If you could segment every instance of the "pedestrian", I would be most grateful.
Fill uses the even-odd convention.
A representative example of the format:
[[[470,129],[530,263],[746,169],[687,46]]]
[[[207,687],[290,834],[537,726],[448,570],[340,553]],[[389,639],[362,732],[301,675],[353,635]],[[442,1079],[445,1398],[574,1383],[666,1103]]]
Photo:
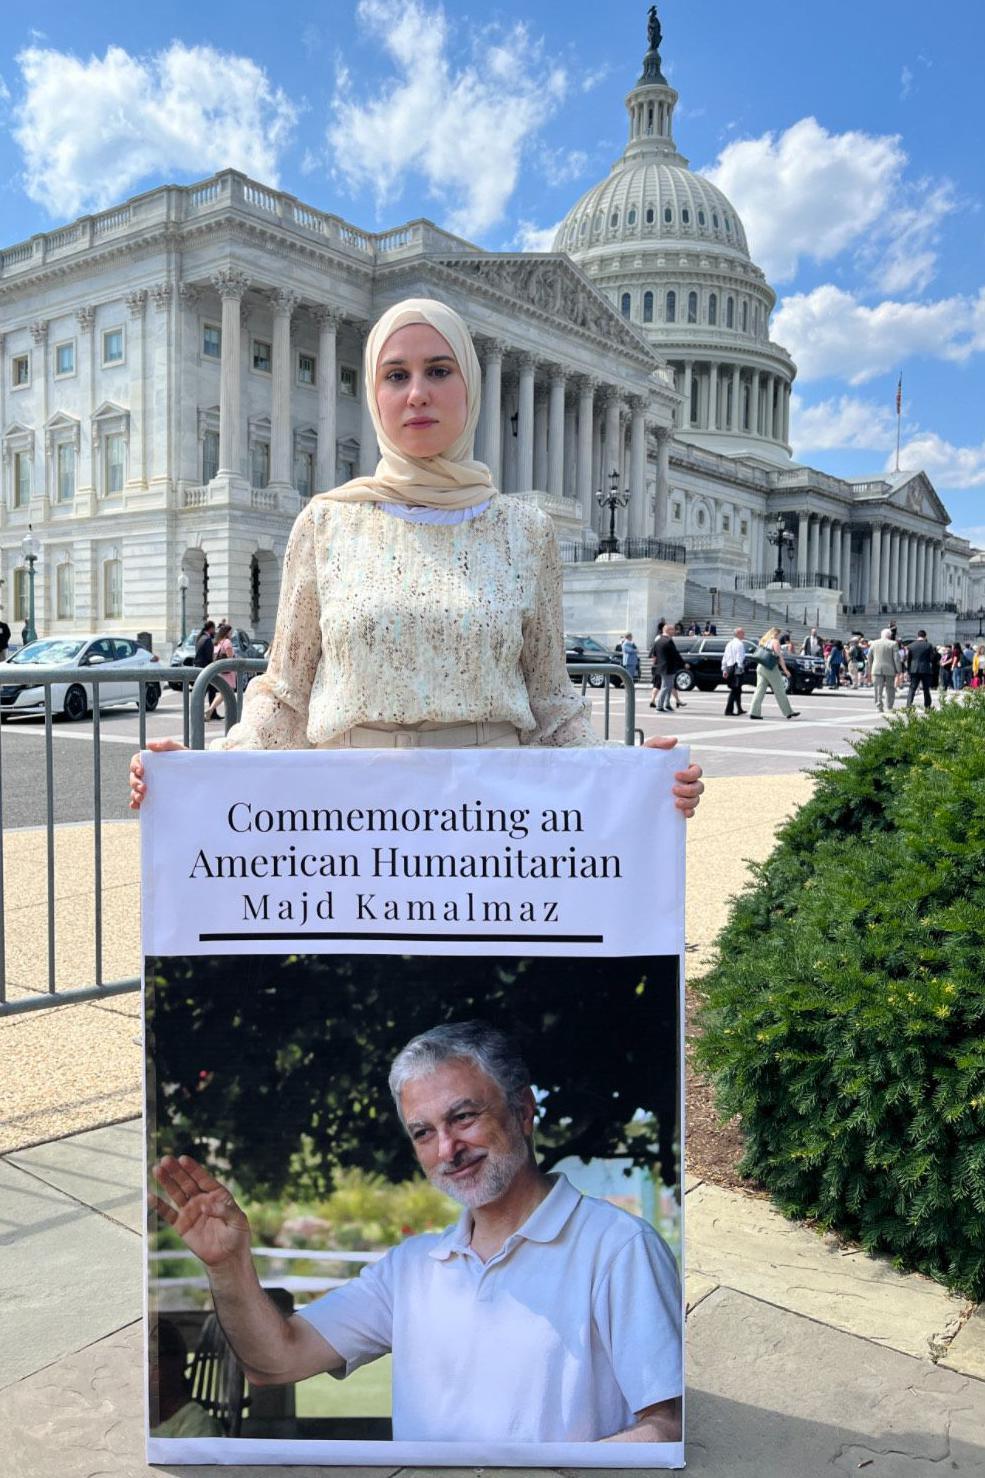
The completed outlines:
[[[780,638],[780,629],[774,626],[767,630],[760,639],[755,659],[758,663],[756,688],[749,714],[750,719],[761,720],[763,702],[768,691],[772,691],[783,715],[788,719],[798,717],[799,711],[792,710],[784,685],[783,678],[790,679],[791,674],[787,666]]]
[[[872,679],[874,701],[878,711],[892,710],[895,699],[895,679],[901,667],[898,646],[891,634],[891,629],[887,627],[881,631],[880,638],[871,643],[867,661],[867,667]]]
[[[974,653],[972,668],[972,687],[979,688],[985,685],[985,643],[979,642]]]
[[[217,686],[214,690],[215,694],[205,714],[206,719],[211,719],[217,716],[217,709],[222,705],[224,717],[234,689],[235,680],[231,673],[223,672],[218,675]],[[232,627],[225,622],[220,624],[216,632],[213,656],[213,660],[232,659],[235,655],[231,639]]]
[[[9,624],[0,617],[0,662],[6,661],[11,635],[11,630]]]
[[[669,621],[664,624],[662,632],[655,641],[651,650],[654,688],[649,707],[655,707],[657,711],[670,713],[671,709],[671,696],[676,675],[685,665],[674,640],[674,623]],[[656,684],[659,677],[659,692]]]
[[[628,677],[634,684],[640,680],[640,661],[638,648],[634,641],[631,633],[626,633],[621,645],[621,664],[627,672]]]
[[[915,695],[918,687],[922,687],[925,709],[932,708],[931,685],[935,650],[927,639],[925,630],[921,629],[917,633],[917,638],[908,648],[906,662],[909,686],[906,704],[908,708],[913,706]]]
[[[313,496],[297,516],[285,555],[278,612],[267,668],[245,691],[240,720],[213,748],[249,750],[339,748],[577,746],[598,745],[589,703],[568,678],[564,659],[561,563],[551,520],[526,500],[499,495],[488,468],[471,457],[480,404],[481,369],[467,326],[458,314],[438,301],[411,298],[389,307],[367,336],[363,384],[381,456],[374,473]],[[698,766],[677,774],[673,790],[678,810],[693,815],[701,789]],[[139,754],[130,764],[131,807],[138,810],[147,791]],[[149,746],[165,751],[183,748],[176,740],[159,740]],[[673,748],[675,739],[652,737],[647,748]],[[394,630],[401,632],[400,661],[394,661]]]
[[[29,645],[30,628],[26,618],[21,631],[21,639],[22,647]]]
[[[828,655],[825,678],[827,686],[837,689],[840,685],[844,654],[844,648],[839,638],[832,641],[830,651]]]
[[[215,620],[207,619],[196,636],[193,665],[198,668],[203,669],[209,666],[214,660],[214,643],[216,628]],[[217,688],[211,683],[207,690],[207,702],[211,705],[217,695]]]
[[[819,657],[823,655],[824,649],[824,645],[816,627],[812,627],[808,635],[805,639],[802,645],[802,654],[814,657]]]
[[[963,656],[962,649],[959,643],[955,642],[944,647],[941,662],[941,675],[942,695],[949,690],[960,693],[963,683]]]
[[[865,663],[865,655],[861,646],[861,634],[853,633],[848,649],[848,672],[852,688],[857,689],[861,686],[862,674]]]
[[[730,694],[724,711],[725,716],[738,716],[744,713],[741,703],[742,682],[746,664],[745,629],[741,627],[735,628],[733,637],[726,645],[722,660],[722,672]]]

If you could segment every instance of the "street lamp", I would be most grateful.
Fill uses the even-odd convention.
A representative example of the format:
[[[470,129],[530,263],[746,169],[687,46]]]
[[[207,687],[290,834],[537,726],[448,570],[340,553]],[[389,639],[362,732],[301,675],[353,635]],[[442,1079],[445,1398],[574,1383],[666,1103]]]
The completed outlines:
[[[28,612],[24,637],[24,646],[38,639],[35,624],[35,566],[40,554],[40,546],[29,523],[29,531],[21,543],[21,548],[28,571]]]
[[[179,640],[183,642],[187,629],[186,615],[187,601],[187,593],[189,585],[189,577],[183,568],[178,577],[178,585],[180,593],[181,611],[180,634]]]
[[[983,635],[983,620],[985,620],[985,607],[981,606],[978,609],[977,613],[979,624],[977,636],[982,637]]]
[[[777,567],[772,578],[772,584],[786,584],[783,568],[783,549],[792,550],[794,542],[794,535],[785,528],[783,515],[778,513],[774,531],[767,535],[767,542],[777,550]]]
[[[627,506],[630,499],[630,491],[618,492],[619,475],[617,470],[613,470],[610,475],[610,488],[608,493],[601,489],[596,492],[596,498],[601,510],[608,507],[610,516],[609,535],[600,541],[598,554],[611,556],[618,553],[618,540],[615,535],[615,515],[617,510]]]

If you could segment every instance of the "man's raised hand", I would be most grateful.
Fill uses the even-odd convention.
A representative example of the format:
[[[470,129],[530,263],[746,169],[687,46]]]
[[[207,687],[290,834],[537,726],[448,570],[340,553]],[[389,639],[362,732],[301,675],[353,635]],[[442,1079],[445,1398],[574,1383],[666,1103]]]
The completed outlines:
[[[165,1155],[151,1171],[168,1201],[153,1193],[149,1197],[149,1206],[176,1231],[191,1251],[211,1270],[250,1256],[250,1227],[247,1219],[229,1191],[191,1157]]]

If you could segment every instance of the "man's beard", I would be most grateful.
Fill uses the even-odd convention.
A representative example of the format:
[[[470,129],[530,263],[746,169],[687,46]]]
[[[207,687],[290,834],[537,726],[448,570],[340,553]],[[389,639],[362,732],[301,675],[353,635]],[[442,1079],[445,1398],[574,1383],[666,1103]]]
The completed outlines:
[[[519,1133],[510,1148],[502,1152],[488,1152],[476,1162],[475,1176],[459,1177],[448,1173],[469,1164],[473,1152],[466,1150],[455,1160],[438,1165],[428,1172],[428,1179],[433,1186],[472,1211],[498,1199],[507,1189],[520,1171],[530,1162],[530,1149],[528,1141]]]

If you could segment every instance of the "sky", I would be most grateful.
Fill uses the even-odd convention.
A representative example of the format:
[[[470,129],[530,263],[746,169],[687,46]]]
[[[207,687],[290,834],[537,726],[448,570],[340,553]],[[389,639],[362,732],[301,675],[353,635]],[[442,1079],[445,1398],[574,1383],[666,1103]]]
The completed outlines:
[[[556,224],[583,193],[605,176],[626,143],[625,95],[640,73],[648,7],[637,0],[478,3],[474,0],[216,0],[121,7],[116,0],[38,0],[0,19],[0,244],[8,245],[161,183],[194,181],[229,165],[373,231],[423,216],[491,250],[548,250]],[[902,373],[901,467],[925,469],[950,513],[954,530],[985,546],[985,181],[980,96],[985,9],[978,0],[831,0],[823,6],[780,0],[662,0],[664,72],[680,94],[674,129],[679,150],[730,197],[746,227],[751,252],[778,294],[771,334],[798,362],[790,429],[797,459],[840,476],[870,477],[895,465],[897,381]]]

